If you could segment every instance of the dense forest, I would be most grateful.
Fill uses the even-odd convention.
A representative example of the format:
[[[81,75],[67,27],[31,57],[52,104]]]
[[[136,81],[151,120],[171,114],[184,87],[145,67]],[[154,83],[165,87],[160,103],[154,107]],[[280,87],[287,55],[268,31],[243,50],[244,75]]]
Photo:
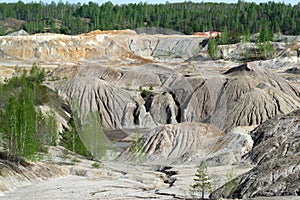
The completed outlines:
[[[86,4],[57,3],[53,2],[51,4],[37,3],[28,3],[26,4],[21,1],[17,3],[0,3],[0,20],[11,18],[23,21],[22,28],[30,33],[45,32],[51,32],[67,34],[77,34],[90,31],[97,29],[103,30],[120,29],[133,29],[147,27],[162,27],[182,32],[186,34],[202,31],[218,30],[220,31],[227,30],[233,34],[243,35],[245,32],[256,33],[264,27],[269,27],[275,33],[280,32],[284,34],[296,35],[300,34],[300,2],[296,5],[287,5],[283,3],[276,3],[272,2],[256,4],[257,3],[249,3],[239,0],[236,4],[218,3],[196,3],[190,2],[178,3],[152,4],[144,3],[121,5],[114,5],[110,1],[100,5],[96,3],[90,2]],[[5,29],[2,25],[0,34],[7,34]]]

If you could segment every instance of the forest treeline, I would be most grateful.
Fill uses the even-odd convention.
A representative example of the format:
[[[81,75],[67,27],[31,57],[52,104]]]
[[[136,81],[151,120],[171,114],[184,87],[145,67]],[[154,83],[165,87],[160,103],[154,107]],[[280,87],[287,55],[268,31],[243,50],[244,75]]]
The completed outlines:
[[[294,5],[272,2],[256,4],[257,3],[248,3],[240,0],[235,4],[221,3],[195,3],[191,2],[158,4],[138,3],[139,4],[132,3],[124,5],[115,5],[111,2],[107,2],[101,5],[96,3],[90,2],[86,4],[57,3],[53,2],[49,4],[41,3],[28,3],[26,4],[21,1],[17,3],[0,3],[0,19],[13,18],[20,20],[24,20],[23,29],[30,33],[44,32],[48,32],[68,34],[77,34],[87,32],[98,29],[102,30],[123,29],[131,29],[147,27],[162,27],[182,32],[186,34],[192,34],[195,32],[216,30],[221,31],[225,29],[236,35],[241,35],[246,32],[255,33],[259,32],[262,28],[267,26],[275,33],[279,32],[290,35],[296,35],[300,34],[300,3]],[[3,35],[6,30],[0,30]]]

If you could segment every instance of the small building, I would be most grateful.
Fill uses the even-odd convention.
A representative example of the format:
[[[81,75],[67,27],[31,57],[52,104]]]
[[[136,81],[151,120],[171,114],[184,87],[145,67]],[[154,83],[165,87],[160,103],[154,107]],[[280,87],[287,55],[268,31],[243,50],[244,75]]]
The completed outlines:
[[[215,31],[209,31],[205,32],[196,32],[192,35],[196,37],[207,38],[217,37],[221,35],[221,32]]]

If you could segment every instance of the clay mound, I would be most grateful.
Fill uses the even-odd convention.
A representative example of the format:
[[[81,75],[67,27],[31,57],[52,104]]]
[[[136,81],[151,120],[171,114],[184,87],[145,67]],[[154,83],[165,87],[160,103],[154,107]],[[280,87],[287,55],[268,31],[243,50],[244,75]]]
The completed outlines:
[[[151,85],[156,90],[165,84],[167,85],[174,79],[179,76],[176,72],[167,68],[150,64],[131,69],[129,71],[123,70],[118,70],[109,66],[99,64],[90,66],[81,66],[78,70],[78,75],[65,81],[56,82],[54,89],[59,91],[59,95],[67,102],[71,103],[73,99],[78,99],[79,103],[79,107],[82,113],[87,113],[90,111],[94,111],[98,113],[103,124],[104,128],[147,128],[156,126],[159,123],[177,123],[176,118],[178,110],[173,98],[168,92],[160,93],[149,89]],[[142,88],[147,94],[145,98],[142,94]]]
[[[181,121],[202,122],[209,123],[227,131],[236,126],[248,126],[260,124],[268,119],[280,114],[286,114],[298,109],[300,105],[299,90],[295,87],[279,77],[260,67],[252,66],[245,67],[241,66],[227,72],[232,72],[224,75],[215,76],[207,78],[203,77],[187,77],[175,80],[169,87],[173,94],[174,98],[180,106],[181,112]]]
[[[225,135],[224,132],[217,128],[207,124],[185,122],[180,124],[159,126],[143,136],[140,141],[140,151],[144,157],[148,162],[152,161],[166,163],[189,163],[198,164],[201,160],[205,160],[209,165],[232,164],[238,162],[241,158],[241,156],[250,150],[252,145],[252,141],[249,135],[246,134],[245,130],[241,129],[237,129],[234,131]],[[136,150],[135,152],[136,143],[134,143],[119,155],[119,159],[126,161],[136,158]]]
[[[231,198],[242,198],[260,196],[300,196],[299,184],[300,172],[300,144],[299,137],[300,135],[299,126],[300,109],[290,114],[276,117],[267,121],[251,132],[254,143],[252,150],[245,156],[245,159],[257,165],[257,166],[247,173],[239,177],[234,181],[238,184],[231,188],[224,186],[213,193],[212,196],[215,199],[220,196]]]
[[[236,76],[230,77],[231,81],[227,83],[227,85],[237,89],[234,90],[230,89],[226,91],[229,97],[233,94],[238,94],[237,97],[229,98],[227,102],[228,103],[227,110],[228,108],[227,118],[228,122],[225,126],[225,129],[238,125],[238,126],[260,124],[268,119],[280,114],[286,114],[291,112],[300,107],[299,90],[295,87],[279,77],[261,68],[255,67],[253,70],[248,72],[242,76],[238,77]],[[241,85],[244,85],[245,90]],[[240,80],[236,82],[235,80]]]

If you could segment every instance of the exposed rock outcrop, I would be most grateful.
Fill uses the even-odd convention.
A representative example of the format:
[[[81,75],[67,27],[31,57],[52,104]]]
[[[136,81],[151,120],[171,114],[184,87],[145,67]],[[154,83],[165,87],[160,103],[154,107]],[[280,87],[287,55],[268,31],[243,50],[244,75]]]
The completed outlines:
[[[226,185],[214,192],[211,197],[215,198],[223,196],[226,197],[240,198],[262,196],[300,196],[299,184],[300,172],[300,158],[299,123],[300,109],[290,114],[276,117],[267,121],[250,133],[255,143],[254,144],[252,150],[247,154],[245,155],[245,159],[257,165],[257,166],[248,172],[234,180],[235,183],[233,187],[228,188]]]

